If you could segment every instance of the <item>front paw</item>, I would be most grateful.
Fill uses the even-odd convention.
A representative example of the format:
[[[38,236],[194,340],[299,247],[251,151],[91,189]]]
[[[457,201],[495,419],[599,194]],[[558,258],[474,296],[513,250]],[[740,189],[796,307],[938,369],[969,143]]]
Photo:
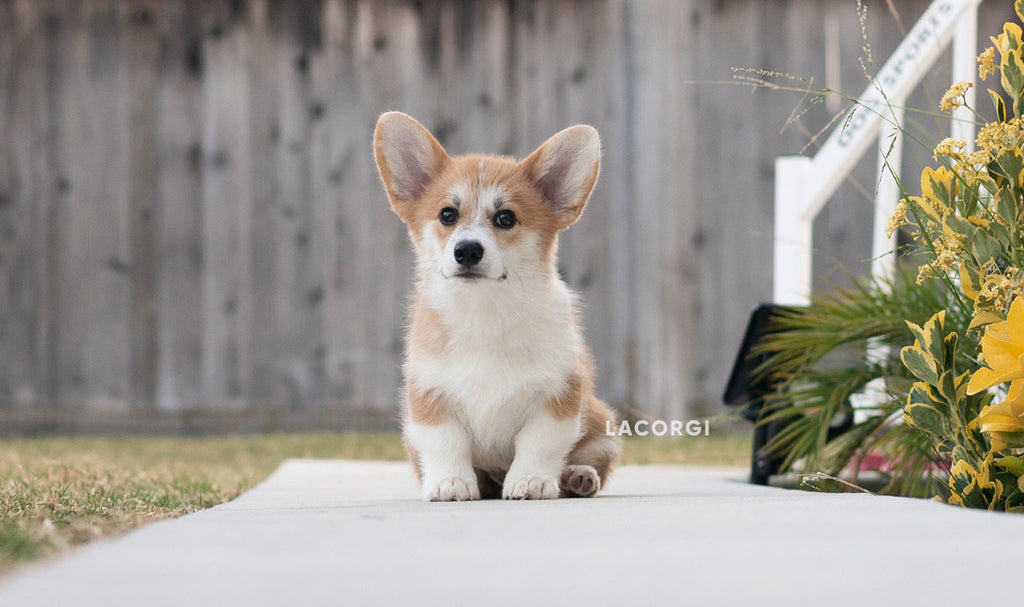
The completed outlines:
[[[480,500],[480,494],[477,478],[451,477],[435,482],[424,482],[423,489],[425,501],[457,501]]]
[[[517,477],[507,476],[504,483],[502,495],[503,499],[554,499],[559,497],[559,486],[558,479],[552,476],[526,474]]]

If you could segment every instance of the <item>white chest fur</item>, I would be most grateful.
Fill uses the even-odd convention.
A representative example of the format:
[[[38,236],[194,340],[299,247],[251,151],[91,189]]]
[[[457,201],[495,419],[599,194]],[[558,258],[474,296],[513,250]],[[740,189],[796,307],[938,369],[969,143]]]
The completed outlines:
[[[444,393],[456,416],[472,437],[475,455],[483,465],[507,466],[512,454],[515,435],[531,416],[542,412],[546,401],[559,393],[576,365],[581,339],[575,320],[572,294],[559,279],[542,293],[520,293],[513,284],[495,286],[470,284],[453,289],[450,283],[434,293],[428,287],[424,301],[439,311],[445,326],[446,346],[431,353],[410,351],[406,366],[407,378],[422,390],[432,389]]]

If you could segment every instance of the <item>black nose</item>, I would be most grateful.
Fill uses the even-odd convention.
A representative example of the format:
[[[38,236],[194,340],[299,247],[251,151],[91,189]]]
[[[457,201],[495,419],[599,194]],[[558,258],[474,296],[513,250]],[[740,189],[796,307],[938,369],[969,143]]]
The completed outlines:
[[[455,246],[454,253],[454,257],[457,263],[463,266],[475,266],[480,262],[484,254],[484,248],[478,241],[461,241]]]

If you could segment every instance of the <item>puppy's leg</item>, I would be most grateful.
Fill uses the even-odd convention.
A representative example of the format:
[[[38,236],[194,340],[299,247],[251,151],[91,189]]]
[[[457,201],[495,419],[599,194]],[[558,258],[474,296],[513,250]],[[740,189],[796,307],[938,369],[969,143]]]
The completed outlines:
[[[526,423],[515,438],[515,455],[504,481],[502,495],[506,499],[552,499],[560,496],[559,480],[566,456],[579,434],[581,420],[576,416],[556,420],[548,411],[537,411]]]
[[[617,427],[614,413],[604,402],[592,397],[583,413],[583,424],[582,435],[569,453],[561,478],[561,488],[563,496],[572,497],[589,497],[595,495],[606,483],[612,467],[617,460],[621,451],[621,440],[617,435],[611,436],[606,435],[606,425]]]
[[[417,469],[420,474],[424,499],[431,501],[460,501],[481,499],[476,472],[472,464],[472,442],[467,432],[447,411],[440,396],[433,393],[421,394],[410,390],[409,395],[409,418],[405,425],[405,437],[418,459]]]
[[[433,501],[460,501],[481,499],[476,473],[472,465],[471,443],[467,434],[455,421],[449,421],[437,426],[430,426],[414,423],[408,424],[406,428],[407,439],[414,448],[419,458],[419,468],[422,474],[422,487],[424,500]]]

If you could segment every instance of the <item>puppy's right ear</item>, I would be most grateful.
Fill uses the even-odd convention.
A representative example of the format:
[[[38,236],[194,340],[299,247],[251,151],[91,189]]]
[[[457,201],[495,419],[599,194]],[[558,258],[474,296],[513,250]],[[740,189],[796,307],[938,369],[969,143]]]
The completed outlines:
[[[374,143],[376,163],[393,208],[401,217],[406,218],[407,206],[420,198],[427,186],[449,162],[449,157],[443,148],[424,126],[411,117],[401,112],[387,112],[378,119],[374,134]]]

